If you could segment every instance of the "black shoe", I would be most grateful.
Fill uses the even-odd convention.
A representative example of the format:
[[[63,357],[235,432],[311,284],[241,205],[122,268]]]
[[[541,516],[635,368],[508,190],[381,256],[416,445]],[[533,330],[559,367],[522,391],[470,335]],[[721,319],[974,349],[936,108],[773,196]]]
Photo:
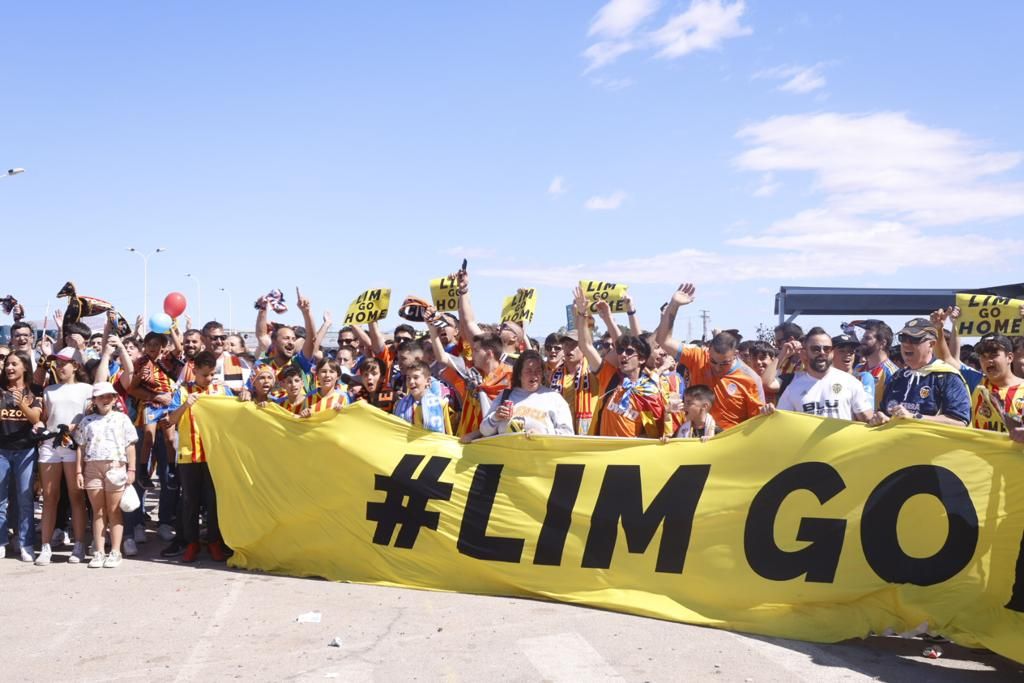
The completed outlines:
[[[176,539],[160,552],[161,557],[169,558],[179,556],[183,554],[185,548],[185,544]]]

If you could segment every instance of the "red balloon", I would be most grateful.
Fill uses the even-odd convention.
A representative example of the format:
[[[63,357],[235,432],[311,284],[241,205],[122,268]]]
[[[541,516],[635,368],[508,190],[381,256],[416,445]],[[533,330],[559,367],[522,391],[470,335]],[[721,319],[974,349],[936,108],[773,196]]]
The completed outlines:
[[[178,292],[172,292],[165,297],[163,304],[163,308],[165,313],[173,318],[180,316],[186,309],[187,301],[184,295]]]

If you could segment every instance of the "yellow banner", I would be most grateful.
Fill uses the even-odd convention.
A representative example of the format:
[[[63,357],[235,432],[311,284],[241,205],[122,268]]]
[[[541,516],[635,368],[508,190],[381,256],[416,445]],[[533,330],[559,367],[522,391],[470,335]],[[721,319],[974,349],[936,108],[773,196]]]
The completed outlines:
[[[384,319],[388,313],[391,289],[384,288],[367,290],[359,295],[350,305],[344,319],[344,325],[365,324]]]
[[[363,403],[300,420],[274,405],[263,409],[225,397],[202,397],[195,407],[217,491],[220,522],[225,539],[236,552],[231,566],[293,575],[484,594],[537,597],[739,631],[830,643],[888,629],[906,632],[924,624],[963,645],[983,647],[1024,662],[1024,568],[1024,459],[1020,446],[997,434],[898,420],[878,428],[790,413],[758,418],[704,443],[690,440],[659,442],[597,438],[502,436],[463,446],[454,438],[422,431]]]
[[[449,312],[458,310],[458,288],[457,279],[448,276],[430,280],[430,289],[434,307],[439,312]]]
[[[1022,332],[1022,321],[1020,313],[1024,300],[981,294],[973,294],[957,293],[956,304],[960,309],[960,317],[956,320],[958,335],[968,337],[979,337],[993,332],[1009,336],[1020,336]]]
[[[532,288],[521,288],[512,296],[504,298],[501,313],[500,322],[505,322],[510,321],[519,323],[524,321],[528,323],[533,321],[535,311],[537,302],[537,296],[536,289]]]
[[[580,280],[579,285],[588,302],[590,312],[595,314],[597,301],[604,300],[608,303],[612,313],[627,313],[625,298],[627,294],[627,285],[619,283],[585,280]]]

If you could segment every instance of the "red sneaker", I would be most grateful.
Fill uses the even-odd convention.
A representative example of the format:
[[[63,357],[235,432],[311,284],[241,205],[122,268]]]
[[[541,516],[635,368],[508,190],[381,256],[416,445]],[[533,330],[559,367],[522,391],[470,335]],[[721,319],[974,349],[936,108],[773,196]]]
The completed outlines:
[[[212,559],[217,562],[224,562],[228,559],[221,541],[213,541],[208,544],[208,551],[211,558]]]
[[[198,558],[200,551],[200,543],[191,543],[186,546],[184,553],[181,558],[181,562],[188,563],[195,562]]]

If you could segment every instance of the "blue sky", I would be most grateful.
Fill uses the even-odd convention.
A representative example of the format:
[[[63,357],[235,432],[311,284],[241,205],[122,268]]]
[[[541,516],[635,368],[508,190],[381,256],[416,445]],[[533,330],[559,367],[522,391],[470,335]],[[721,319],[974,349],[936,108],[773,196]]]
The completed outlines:
[[[37,319],[65,279],[133,314],[142,308],[142,262],[125,247],[169,249],[150,261],[150,312],[173,289],[187,294],[194,317],[199,315],[193,272],[202,286],[202,318],[230,318],[224,287],[232,292],[234,326],[251,328],[252,300],[276,286],[293,298],[295,285],[338,319],[361,289],[390,285],[394,298],[428,292],[427,282],[469,258],[479,318],[496,318],[503,297],[526,285],[540,288],[535,335],[561,326],[572,283],[580,278],[627,281],[647,326],[655,325],[658,306],[681,280],[696,281],[699,307],[710,309],[713,325],[750,331],[772,319],[773,295],[780,285],[976,287],[1019,280],[1024,187],[1017,31],[1024,19],[1021,3],[824,3],[615,0],[591,3],[239,3],[7,3],[0,12],[0,33],[7,57],[0,73],[0,167],[25,167],[26,174],[0,180],[0,222],[9,237],[3,290],[22,300]]]

